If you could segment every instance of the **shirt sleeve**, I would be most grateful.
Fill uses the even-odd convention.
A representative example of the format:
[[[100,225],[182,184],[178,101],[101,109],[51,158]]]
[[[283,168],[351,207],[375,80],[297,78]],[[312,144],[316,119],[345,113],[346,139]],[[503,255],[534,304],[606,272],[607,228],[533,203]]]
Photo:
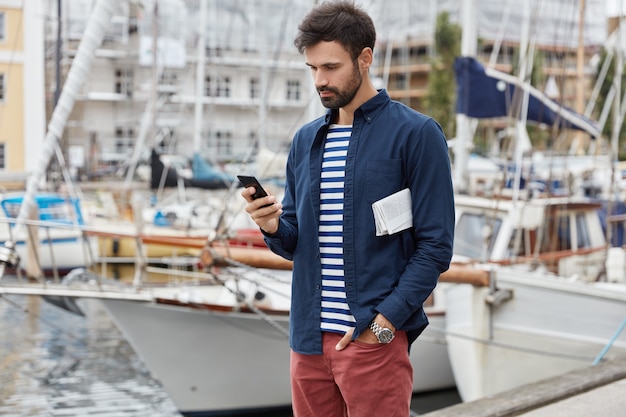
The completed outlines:
[[[415,314],[423,314],[422,306],[437,284],[439,275],[448,269],[452,256],[455,219],[454,197],[447,143],[441,127],[430,118],[417,133],[418,140],[414,140],[410,151],[407,176],[412,199],[414,238],[416,249],[410,258],[395,288],[375,309],[389,319],[398,329]]]

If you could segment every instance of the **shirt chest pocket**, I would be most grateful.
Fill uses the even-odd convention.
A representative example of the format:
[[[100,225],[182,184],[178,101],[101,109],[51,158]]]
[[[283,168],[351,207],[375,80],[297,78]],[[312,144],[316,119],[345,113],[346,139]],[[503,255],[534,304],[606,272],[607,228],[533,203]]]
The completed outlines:
[[[401,159],[386,159],[384,160],[372,160],[368,161],[366,171],[366,190],[368,202],[372,203],[393,193],[398,191],[403,188],[404,181],[402,173]]]

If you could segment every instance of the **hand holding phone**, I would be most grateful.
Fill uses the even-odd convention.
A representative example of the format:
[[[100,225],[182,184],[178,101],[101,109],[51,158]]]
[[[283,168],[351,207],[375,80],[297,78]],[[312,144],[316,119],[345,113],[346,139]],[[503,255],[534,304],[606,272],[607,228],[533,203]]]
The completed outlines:
[[[282,211],[279,210],[269,215],[264,215],[259,218],[252,218],[263,232],[271,234],[276,233],[278,229],[278,217]],[[264,197],[269,195],[263,188],[257,179],[253,176],[238,175],[237,177],[244,188],[254,187],[255,191],[251,196],[253,200]],[[272,206],[274,204],[267,204],[258,208],[263,208]]]
[[[259,198],[268,196],[268,194],[261,185],[257,179],[253,176],[237,175],[237,177],[244,188],[254,187],[256,191],[252,196],[253,201],[254,200]],[[265,207],[271,206],[271,204],[260,206]]]

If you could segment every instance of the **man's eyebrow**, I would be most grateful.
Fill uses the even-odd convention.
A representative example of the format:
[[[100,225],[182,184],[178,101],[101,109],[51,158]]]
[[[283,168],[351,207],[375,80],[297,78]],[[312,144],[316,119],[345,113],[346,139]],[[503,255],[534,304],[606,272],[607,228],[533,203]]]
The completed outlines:
[[[340,65],[340,62],[326,62],[319,65],[315,65],[307,62],[305,64],[310,67],[316,67],[314,68],[321,67],[328,67]]]

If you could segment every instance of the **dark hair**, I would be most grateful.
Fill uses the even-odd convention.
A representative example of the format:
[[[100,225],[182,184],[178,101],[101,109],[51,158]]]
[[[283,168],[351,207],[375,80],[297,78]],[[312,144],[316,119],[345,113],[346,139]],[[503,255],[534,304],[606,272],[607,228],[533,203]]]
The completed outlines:
[[[295,39],[294,44],[301,54],[308,47],[323,41],[329,42],[336,41],[343,45],[355,61],[365,47],[369,47],[373,50],[376,39],[376,32],[374,24],[370,16],[362,9],[355,5],[353,1],[347,0],[327,1],[311,10],[302,21],[298,28],[299,32]]]

